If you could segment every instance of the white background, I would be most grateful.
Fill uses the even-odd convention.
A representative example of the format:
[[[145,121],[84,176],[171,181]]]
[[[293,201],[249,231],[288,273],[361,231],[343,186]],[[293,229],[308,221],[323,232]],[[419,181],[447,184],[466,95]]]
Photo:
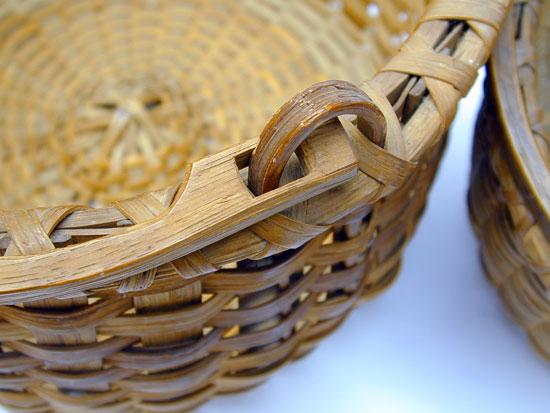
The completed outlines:
[[[470,226],[467,214],[466,201],[473,126],[482,95],[481,82],[479,78],[470,95],[462,102],[451,133],[451,138],[429,199],[429,204],[415,235],[406,249],[401,274],[391,288],[374,300],[355,310],[337,331],[320,343],[319,347],[306,357],[275,372],[265,384],[243,393],[217,397],[196,410],[201,413],[292,412],[476,412],[523,413],[550,412],[550,365],[542,361],[531,348],[524,332],[507,318],[493,289],[483,275],[478,256],[478,245]]]

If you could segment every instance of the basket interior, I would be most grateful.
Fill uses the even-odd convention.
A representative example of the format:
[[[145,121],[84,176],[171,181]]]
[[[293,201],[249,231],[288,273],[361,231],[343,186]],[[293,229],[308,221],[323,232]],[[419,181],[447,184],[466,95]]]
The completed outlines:
[[[259,134],[276,109],[297,92],[316,82],[328,79],[341,79],[357,83],[370,77],[397,49],[421,15],[425,1],[391,1],[255,0],[115,1],[31,0],[0,5],[0,46],[3,57],[0,64],[0,209],[26,208],[64,204],[86,204],[97,206],[149,190],[157,189],[181,180],[188,162]]]

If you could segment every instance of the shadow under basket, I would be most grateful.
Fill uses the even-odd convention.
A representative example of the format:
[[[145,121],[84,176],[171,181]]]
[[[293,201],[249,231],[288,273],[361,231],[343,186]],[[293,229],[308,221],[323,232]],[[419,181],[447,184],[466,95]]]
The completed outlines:
[[[417,223],[444,146],[444,135],[455,114],[458,100],[468,92],[480,66],[485,63],[508,9],[509,1],[438,0],[425,7],[424,1],[197,1],[67,1],[13,1],[0,6],[0,91],[1,209],[0,224],[0,402],[12,411],[180,412],[195,407],[217,393],[240,391],[263,382],[273,370],[311,350],[319,340],[336,328],[355,305],[387,288],[398,272],[402,250]]]
[[[498,40],[488,68],[488,76],[485,86],[486,95],[476,126],[469,203],[472,222],[481,241],[481,254],[486,273],[499,292],[503,304],[514,321],[526,328],[530,339],[536,349],[545,359],[550,360],[550,122],[550,2],[517,2],[513,8]]]

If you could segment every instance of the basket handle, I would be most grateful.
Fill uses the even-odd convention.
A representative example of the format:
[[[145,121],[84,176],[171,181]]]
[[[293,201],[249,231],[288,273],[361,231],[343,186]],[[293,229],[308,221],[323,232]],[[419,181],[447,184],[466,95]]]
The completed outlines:
[[[254,193],[258,195],[269,191],[278,187],[283,170],[290,157],[304,140],[316,129],[321,125],[342,115],[358,115],[358,129],[373,142],[382,147],[384,143],[386,132],[386,121],[381,111],[369,97],[359,88],[351,83],[331,80],[313,85],[284,104],[273,117],[261,134],[259,143],[251,155],[249,177],[249,184]]]

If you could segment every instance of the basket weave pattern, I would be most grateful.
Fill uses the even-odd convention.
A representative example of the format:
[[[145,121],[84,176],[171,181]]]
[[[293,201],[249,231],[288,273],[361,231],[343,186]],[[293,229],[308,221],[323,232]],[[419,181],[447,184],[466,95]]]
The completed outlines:
[[[482,242],[481,254],[486,273],[498,290],[505,308],[516,322],[525,327],[534,346],[544,358],[550,359],[550,232],[548,208],[550,145],[547,134],[548,130],[547,107],[539,105],[537,93],[547,93],[548,47],[548,17],[550,13],[548,3],[542,5],[537,1],[516,3],[497,45],[486,83],[486,97],[476,125],[474,154],[469,201],[472,222]]]
[[[318,341],[338,326],[354,305],[386,288],[397,274],[403,247],[415,228],[444,146],[444,133],[455,115],[457,102],[474,83],[477,68],[485,63],[508,7],[508,1],[439,0],[429,7],[405,44],[372,78],[359,87],[343,81],[329,81],[312,85],[285,103],[266,126],[262,135],[191,163],[182,182],[98,208],[63,206],[1,212],[0,245],[5,256],[0,259],[0,401],[14,411],[124,411],[177,412],[192,408],[217,393],[242,390],[263,382],[272,370],[312,349]],[[347,20],[359,30],[368,30],[364,1],[343,2]],[[422,2],[381,2],[375,27],[381,24],[397,7],[409,4],[411,14]],[[373,34],[372,43],[380,51],[396,47]],[[304,1],[302,12],[313,13],[320,3]],[[318,31],[311,27],[312,40]]]

